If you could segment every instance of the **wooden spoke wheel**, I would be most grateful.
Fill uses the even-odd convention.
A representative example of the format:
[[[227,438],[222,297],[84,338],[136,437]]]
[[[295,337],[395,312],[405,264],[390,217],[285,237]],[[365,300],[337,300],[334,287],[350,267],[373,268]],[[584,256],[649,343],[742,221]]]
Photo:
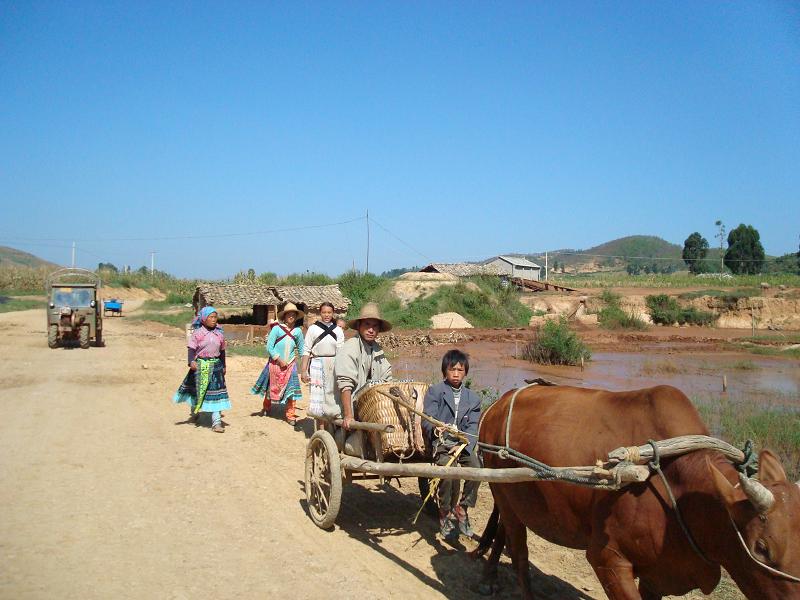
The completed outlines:
[[[305,468],[305,490],[309,513],[316,526],[325,529],[332,527],[338,515],[341,506],[342,486],[342,476],[339,453],[334,439],[328,431],[321,430],[314,433],[308,443],[306,451]]]

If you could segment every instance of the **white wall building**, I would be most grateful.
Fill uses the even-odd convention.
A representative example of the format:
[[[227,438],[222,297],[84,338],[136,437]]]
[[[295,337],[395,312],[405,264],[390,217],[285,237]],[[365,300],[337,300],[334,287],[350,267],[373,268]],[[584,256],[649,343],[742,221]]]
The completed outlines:
[[[499,256],[484,263],[484,266],[493,268],[499,274],[503,276],[539,281],[541,280],[541,271],[542,267],[524,258],[509,256]]]

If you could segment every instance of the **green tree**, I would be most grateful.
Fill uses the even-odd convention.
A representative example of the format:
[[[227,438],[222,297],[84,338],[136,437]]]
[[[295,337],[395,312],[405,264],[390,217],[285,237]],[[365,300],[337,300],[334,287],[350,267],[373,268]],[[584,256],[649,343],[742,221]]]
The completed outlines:
[[[112,263],[108,263],[100,262],[98,265],[98,271],[103,270],[110,271],[115,273],[119,272],[118,268],[113,264]]]
[[[721,220],[717,220],[714,225],[718,228],[718,232],[715,236],[719,241],[720,270],[720,272],[724,272],[724,251],[723,246],[725,238],[725,233],[726,229],[724,224]]]
[[[764,263],[765,253],[760,241],[760,234],[755,228],[749,225],[740,224],[728,234],[728,248],[724,256],[724,263],[734,274],[753,274],[761,272]]]
[[[708,252],[709,245],[707,240],[698,232],[694,232],[685,240],[682,255],[683,260],[687,265],[691,273],[695,274],[702,271],[700,267]]]

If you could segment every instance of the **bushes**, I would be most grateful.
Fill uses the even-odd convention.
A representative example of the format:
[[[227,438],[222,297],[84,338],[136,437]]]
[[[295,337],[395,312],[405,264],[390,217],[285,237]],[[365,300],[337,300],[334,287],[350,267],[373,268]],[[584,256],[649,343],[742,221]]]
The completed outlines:
[[[608,329],[628,329],[643,330],[647,328],[647,324],[636,316],[623,310],[620,305],[621,297],[617,294],[606,288],[601,295],[601,299],[607,306],[598,312],[598,322],[601,327]]]
[[[383,316],[397,326],[403,328],[429,328],[431,324],[430,320],[433,315],[445,312],[455,312],[461,315],[473,325],[477,327],[520,327],[528,325],[532,312],[519,301],[518,291],[500,286],[498,282],[487,281],[482,278],[473,278],[472,285],[460,283],[453,286],[443,286],[437,289],[429,296],[417,298],[404,307],[397,298],[387,293],[380,302]]]
[[[591,355],[590,351],[578,336],[569,328],[566,317],[561,316],[558,321],[550,320],[537,330],[534,339],[523,348],[523,358],[539,364],[576,365],[582,361],[590,360]]]
[[[349,318],[353,318],[357,316],[362,306],[369,301],[381,303],[382,297],[386,295],[391,285],[389,280],[370,273],[361,273],[351,270],[341,275],[336,282],[339,286],[344,296],[348,297],[352,301],[347,314]]]
[[[676,299],[665,294],[646,296],[646,304],[654,322],[663,325],[672,325],[673,323],[697,325],[704,326],[712,324],[716,318],[713,313],[697,310],[692,307],[688,308],[681,308]]]

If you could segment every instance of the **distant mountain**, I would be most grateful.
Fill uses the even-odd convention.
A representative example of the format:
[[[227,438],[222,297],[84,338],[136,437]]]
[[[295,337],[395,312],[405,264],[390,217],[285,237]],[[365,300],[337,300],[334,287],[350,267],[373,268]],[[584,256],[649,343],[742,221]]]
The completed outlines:
[[[23,251],[8,247],[0,246],[0,267],[22,267],[37,268],[44,267],[50,269],[56,269],[60,266],[44,260],[32,254]]]
[[[646,263],[650,259],[657,259],[656,263],[664,266],[671,264],[678,268],[683,268],[683,263],[681,258],[682,246],[668,242],[657,236],[635,235],[617,239],[583,250],[565,249],[548,251],[548,261],[551,269],[555,263],[559,271],[562,266],[569,271],[587,272],[625,270],[629,263],[634,262]],[[525,255],[536,263],[544,264],[545,253]],[[662,260],[669,258],[675,261]]]

